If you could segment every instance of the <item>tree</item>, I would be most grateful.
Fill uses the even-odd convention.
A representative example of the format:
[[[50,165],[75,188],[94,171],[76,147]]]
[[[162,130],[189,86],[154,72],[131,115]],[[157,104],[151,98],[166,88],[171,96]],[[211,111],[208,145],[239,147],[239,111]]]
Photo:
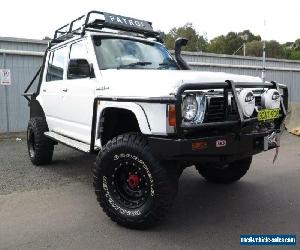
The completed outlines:
[[[178,37],[184,37],[188,39],[189,41],[187,45],[184,49],[184,50],[189,51],[204,51],[206,48],[207,44],[207,40],[203,35],[199,35],[199,34],[195,29],[192,24],[193,23],[187,23],[182,27],[176,28],[172,28],[166,35],[165,40],[165,44],[168,49],[174,49],[174,45],[175,41]]]
[[[266,53],[267,57],[274,58],[286,58],[286,54],[284,49],[282,45],[278,42],[274,40],[271,40],[266,42]]]
[[[287,58],[293,60],[300,60],[300,39],[297,39],[293,44],[292,42],[288,48],[285,48],[286,51],[288,51],[288,54]]]
[[[243,51],[241,48],[244,42],[246,42],[261,41],[261,37],[259,35],[255,35],[249,30],[245,30],[243,31],[238,33],[234,32],[229,32],[226,36],[222,35],[217,37],[216,38],[211,40],[208,46],[208,51],[212,53],[230,54],[234,54],[235,53],[239,55],[242,55]]]
[[[211,40],[208,46],[208,52],[214,53],[227,54],[233,54],[241,47],[243,43],[243,39],[238,35],[238,33],[233,32],[229,32],[226,36],[222,35],[215,38]]]
[[[266,41],[266,57],[271,58],[288,58],[289,51],[286,49],[280,44],[276,41],[272,40],[270,41]],[[262,57],[263,53],[263,42],[261,41],[253,41],[246,44],[246,51],[248,56]]]
[[[292,48],[292,49],[296,50],[300,50],[300,39],[298,39],[293,43]]]
[[[288,58],[288,59],[293,60],[300,60],[300,50],[292,50]]]
[[[257,41],[261,41],[261,36],[257,35],[255,35],[249,30],[245,30],[243,31],[238,33],[239,36],[242,37],[247,37],[246,41],[248,42]]]
[[[176,28],[172,28],[166,36],[165,39],[165,44],[168,49],[174,49],[174,42],[179,37],[185,37],[189,39],[188,45],[182,49],[188,51],[202,51],[206,52],[233,55],[231,54],[243,55],[243,44],[246,43],[246,56],[262,57],[263,53],[263,43],[260,35],[256,35],[249,30],[245,30],[240,32],[230,32],[225,35],[221,35],[208,42],[208,41],[205,35],[199,35],[191,23],[188,23],[182,27]],[[266,41],[266,57],[271,58],[282,58],[294,60],[300,60],[300,38],[293,42],[288,42],[281,44],[274,40]]]
[[[248,56],[261,57],[263,53],[263,43],[261,41],[257,41],[253,40],[253,41],[246,43],[246,55]]]

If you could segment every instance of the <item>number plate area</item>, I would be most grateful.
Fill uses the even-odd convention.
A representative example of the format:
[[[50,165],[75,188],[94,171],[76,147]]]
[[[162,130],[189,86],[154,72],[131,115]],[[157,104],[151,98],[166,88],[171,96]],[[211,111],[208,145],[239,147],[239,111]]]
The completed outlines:
[[[258,113],[257,117],[258,121],[262,121],[271,120],[278,118],[279,118],[280,114],[280,109],[261,109],[263,110],[259,110]]]

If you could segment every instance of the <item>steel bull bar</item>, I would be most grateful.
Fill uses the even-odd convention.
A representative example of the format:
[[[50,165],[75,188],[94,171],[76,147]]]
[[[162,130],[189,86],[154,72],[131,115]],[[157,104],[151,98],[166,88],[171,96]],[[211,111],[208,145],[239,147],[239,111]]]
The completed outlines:
[[[200,130],[204,128],[213,128],[237,125],[237,134],[241,132],[243,126],[250,123],[257,121],[257,118],[244,118],[241,105],[238,98],[237,88],[270,88],[277,89],[279,92],[281,87],[284,91],[284,95],[286,104],[281,96],[281,104],[280,104],[283,115],[282,120],[286,117],[287,97],[288,93],[287,91],[287,87],[283,85],[279,86],[276,82],[262,82],[254,83],[240,82],[236,83],[232,81],[228,80],[220,83],[212,83],[190,84],[185,84],[180,87],[177,92],[176,97],[176,130],[178,138],[185,138],[184,131],[196,130]],[[224,93],[224,111],[227,115],[228,101],[228,93],[232,92],[237,108],[238,116],[238,120],[230,121],[218,122],[214,122],[198,124],[182,124],[181,106],[183,93],[190,90],[206,90],[209,89],[223,89]]]
[[[275,82],[266,83],[260,82],[254,83],[240,82],[236,83],[232,81],[228,80],[224,82],[191,84],[187,83],[180,86],[175,95],[175,97],[155,97],[143,98],[121,97],[111,97],[99,96],[94,99],[92,124],[91,135],[90,152],[95,152],[95,147],[97,118],[97,114],[99,101],[126,102],[144,103],[167,104],[171,104],[175,105],[176,115],[176,131],[174,136],[178,139],[185,139],[185,135],[184,131],[200,130],[204,128],[215,128],[235,125],[239,128],[236,132],[236,135],[240,133],[244,125],[257,121],[257,118],[249,118],[245,119],[243,115],[241,105],[238,98],[237,88],[273,88],[278,90],[283,89],[285,99],[281,98],[281,107],[283,115],[282,122],[286,116],[287,99],[288,91],[285,85],[279,85]],[[233,121],[213,122],[194,125],[194,124],[187,125],[182,123],[182,113],[181,111],[182,97],[185,91],[193,90],[196,91],[207,90],[210,89],[223,89],[224,93],[225,108],[224,112],[227,112],[228,104],[228,93],[233,92],[233,97],[237,106],[238,115],[239,119]]]

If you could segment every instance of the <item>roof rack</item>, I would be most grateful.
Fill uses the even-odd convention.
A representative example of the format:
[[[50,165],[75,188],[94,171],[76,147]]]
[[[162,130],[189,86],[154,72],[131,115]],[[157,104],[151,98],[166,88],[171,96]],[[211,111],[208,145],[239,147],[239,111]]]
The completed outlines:
[[[128,17],[109,13],[105,12],[95,11],[91,11],[86,14],[80,17],[61,27],[55,31],[54,37],[50,44],[50,45],[59,43],[70,39],[76,35],[84,35],[86,31],[99,31],[105,28],[122,31],[126,31],[135,33],[140,34],[148,38],[149,37],[157,39],[159,41],[163,41],[162,37],[162,33],[154,31],[151,22]],[[77,26],[79,22],[79,27]]]

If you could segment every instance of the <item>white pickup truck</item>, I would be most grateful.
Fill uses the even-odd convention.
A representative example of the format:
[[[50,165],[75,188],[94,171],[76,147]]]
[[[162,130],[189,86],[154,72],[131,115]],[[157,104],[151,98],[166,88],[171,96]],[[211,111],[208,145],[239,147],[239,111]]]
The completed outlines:
[[[179,177],[185,167],[194,166],[206,180],[218,183],[232,183],[244,176],[250,166],[253,155],[279,146],[279,136],[286,113],[288,96],[286,86],[271,82],[263,82],[260,78],[222,73],[192,71],[180,56],[181,48],[188,41],[182,37],[175,42],[175,60],[164,46],[161,34],[154,31],[150,22],[103,12],[92,11],[87,14],[58,29],[45,54],[43,65],[35,77],[40,76],[38,87],[34,93],[28,93],[32,83],[28,87],[24,94],[30,104],[30,118],[27,135],[29,157],[34,165],[45,165],[51,162],[55,144],[61,143],[87,153],[97,153],[96,163],[93,169],[95,191],[99,202],[105,213],[114,221],[127,227],[144,228],[153,225],[165,216],[177,192]]]

